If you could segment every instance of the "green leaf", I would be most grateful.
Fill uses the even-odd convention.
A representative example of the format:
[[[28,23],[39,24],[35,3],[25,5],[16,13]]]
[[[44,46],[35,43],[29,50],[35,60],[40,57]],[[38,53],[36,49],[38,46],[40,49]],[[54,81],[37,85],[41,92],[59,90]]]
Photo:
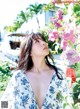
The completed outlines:
[[[63,108],[64,109],[69,105],[66,103],[64,103]]]

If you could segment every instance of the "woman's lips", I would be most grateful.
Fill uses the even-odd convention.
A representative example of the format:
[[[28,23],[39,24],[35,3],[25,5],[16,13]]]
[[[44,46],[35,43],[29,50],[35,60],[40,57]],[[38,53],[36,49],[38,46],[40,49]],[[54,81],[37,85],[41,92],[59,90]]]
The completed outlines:
[[[48,49],[48,47],[44,47],[43,49]]]

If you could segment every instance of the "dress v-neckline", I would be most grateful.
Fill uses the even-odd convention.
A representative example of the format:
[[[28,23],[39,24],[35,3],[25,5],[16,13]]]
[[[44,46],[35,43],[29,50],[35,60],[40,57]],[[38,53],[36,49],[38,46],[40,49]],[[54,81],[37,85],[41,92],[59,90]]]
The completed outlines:
[[[55,73],[54,71],[50,81],[48,88],[46,92],[44,100],[42,104],[41,109],[42,109],[43,106],[46,100],[48,93],[49,95],[49,90],[53,79],[55,75]],[[33,98],[36,104],[38,109],[39,109],[38,103],[37,103],[34,91],[33,90],[32,86],[27,76],[26,74],[26,76],[27,80],[29,84],[31,90],[33,94]]]

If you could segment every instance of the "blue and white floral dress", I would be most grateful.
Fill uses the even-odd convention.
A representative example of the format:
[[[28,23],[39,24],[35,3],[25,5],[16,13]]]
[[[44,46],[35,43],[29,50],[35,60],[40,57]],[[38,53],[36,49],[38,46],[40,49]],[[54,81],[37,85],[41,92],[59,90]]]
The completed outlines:
[[[8,84],[8,85],[4,94],[1,100],[2,101],[8,101],[8,108],[5,109],[39,109],[38,105],[35,99],[34,93],[31,86],[29,81],[25,73],[23,72],[25,71],[19,70],[15,72],[12,77]],[[72,109],[70,104],[69,104],[71,100],[70,99],[69,95],[70,95],[67,87],[66,82],[65,80],[59,80],[57,76],[56,77],[56,73],[54,73],[48,88],[44,102],[41,108],[41,109],[68,109]],[[66,103],[70,105],[68,106],[67,107],[67,108],[66,107]],[[69,103],[66,102],[70,101],[69,102]],[[3,109],[5,108],[0,108]],[[69,96],[69,100],[68,98]]]

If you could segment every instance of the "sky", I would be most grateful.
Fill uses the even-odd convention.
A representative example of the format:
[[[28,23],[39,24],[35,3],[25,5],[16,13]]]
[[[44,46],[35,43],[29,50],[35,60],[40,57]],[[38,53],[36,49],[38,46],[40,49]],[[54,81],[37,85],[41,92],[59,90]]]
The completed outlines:
[[[6,26],[7,25],[11,25],[19,12],[22,10],[23,10],[27,9],[25,8],[29,6],[29,4],[32,4],[36,2],[40,3],[44,3],[45,2],[46,3],[50,1],[51,0],[0,0],[0,28]]]

